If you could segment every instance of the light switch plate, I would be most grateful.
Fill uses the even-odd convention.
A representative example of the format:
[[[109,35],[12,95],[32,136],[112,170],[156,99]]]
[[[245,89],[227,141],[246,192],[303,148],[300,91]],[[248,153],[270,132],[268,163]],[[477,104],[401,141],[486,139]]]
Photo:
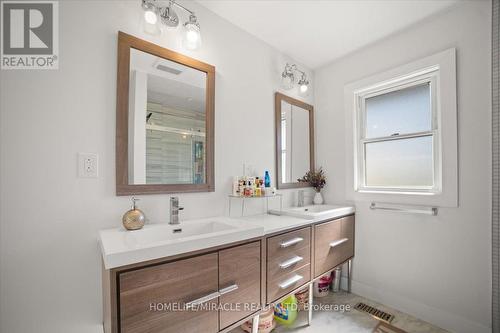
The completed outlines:
[[[94,153],[78,153],[78,162],[79,178],[98,178],[98,154]]]

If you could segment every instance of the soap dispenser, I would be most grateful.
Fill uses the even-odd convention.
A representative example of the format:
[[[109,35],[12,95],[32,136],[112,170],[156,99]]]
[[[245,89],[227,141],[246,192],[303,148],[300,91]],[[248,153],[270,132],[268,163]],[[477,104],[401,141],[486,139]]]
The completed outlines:
[[[128,211],[123,215],[122,222],[124,227],[128,230],[136,230],[140,229],[144,226],[146,218],[145,217],[144,213],[139,209],[137,207],[136,202],[140,199],[138,199],[134,197],[132,199],[132,209]]]

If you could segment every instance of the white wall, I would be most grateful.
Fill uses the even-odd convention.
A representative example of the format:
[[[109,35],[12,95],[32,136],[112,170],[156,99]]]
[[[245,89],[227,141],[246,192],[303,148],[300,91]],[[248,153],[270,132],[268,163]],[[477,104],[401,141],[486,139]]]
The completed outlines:
[[[450,10],[391,37],[365,48],[316,71],[315,99],[319,165],[325,166],[330,182],[325,192],[326,202],[345,201],[345,187],[346,163],[345,138],[352,133],[352,128],[345,128],[343,90],[346,84],[452,47],[457,47],[459,162],[459,209],[439,209],[439,217],[426,217],[368,210],[369,202],[356,202],[356,254],[353,271],[354,277],[353,288],[355,292],[402,310],[447,329],[458,332],[490,332],[491,320],[491,248],[490,221],[491,155],[490,151],[491,131],[491,67],[491,5],[490,1],[461,2]]]
[[[117,31],[121,30],[191,56],[216,66],[216,193],[180,195],[181,204],[186,208],[180,219],[221,215],[225,213],[232,176],[242,174],[242,163],[252,164],[259,173],[269,168],[274,181],[274,91],[278,88],[280,73],[288,59],[266,44],[239,29],[195,3],[185,3],[198,14],[203,34],[203,47],[197,53],[182,50],[179,33],[172,31],[158,38],[143,34],[140,28],[141,9],[139,1],[60,1],[60,69],[52,71],[2,71],[0,97],[0,179],[1,185],[0,294],[0,332],[5,333],[87,333],[98,332],[101,320],[100,259],[97,243],[98,229],[121,226],[121,215],[129,208],[129,197],[115,197],[115,120]],[[141,196],[140,206],[152,222],[166,222],[168,218],[168,195]],[[99,179],[77,179],[77,152],[97,152],[100,156]],[[313,93],[304,102],[313,103]],[[293,97],[299,98],[291,92],[285,92]]]

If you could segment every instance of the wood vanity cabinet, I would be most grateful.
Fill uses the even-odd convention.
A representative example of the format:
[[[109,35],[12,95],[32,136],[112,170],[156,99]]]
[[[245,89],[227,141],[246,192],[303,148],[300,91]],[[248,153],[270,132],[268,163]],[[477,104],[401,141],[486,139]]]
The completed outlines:
[[[319,224],[314,226],[314,233],[315,237],[314,242],[315,256],[314,276],[317,277],[331,270],[354,256],[354,215],[350,215],[342,218]]]
[[[111,269],[103,271],[104,321],[105,333],[185,333],[198,332],[207,333],[228,332],[259,311],[262,305],[276,302],[306,285],[316,278],[340,265],[354,256],[354,214],[330,221],[315,223],[305,227],[266,236],[256,239],[229,244],[209,249]],[[186,304],[198,304],[196,311],[191,307],[185,308]]]
[[[117,322],[111,325],[105,332],[136,333],[190,333],[194,332],[215,333],[241,320],[259,310],[261,303],[261,240],[221,250],[212,253],[199,255],[185,259],[126,270],[117,273],[117,292],[119,300],[116,304]]]

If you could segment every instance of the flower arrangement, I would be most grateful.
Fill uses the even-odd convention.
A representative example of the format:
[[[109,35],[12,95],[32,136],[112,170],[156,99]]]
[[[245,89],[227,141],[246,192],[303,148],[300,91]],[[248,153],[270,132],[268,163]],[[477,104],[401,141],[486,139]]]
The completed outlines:
[[[298,182],[306,182],[310,184],[311,186],[315,188],[316,192],[320,192],[322,188],[326,185],[326,177],[323,170],[322,171],[322,167],[321,167],[317,170],[311,170],[306,173],[302,178],[298,179]]]

